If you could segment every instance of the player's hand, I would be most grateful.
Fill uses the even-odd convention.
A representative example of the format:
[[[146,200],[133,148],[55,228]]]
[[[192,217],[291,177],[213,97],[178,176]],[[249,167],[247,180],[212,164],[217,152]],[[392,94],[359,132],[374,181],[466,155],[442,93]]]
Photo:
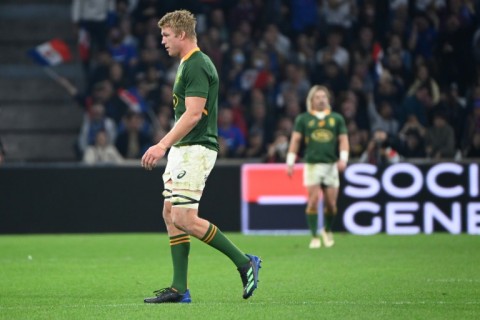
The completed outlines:
[[[143,156],[141,161],[142,167],[143,167],[147,170],[152,170],[156,165],[159,160],[165,155],[166,151],[166,149],[161,147],[158,143],[148,149]]]
[[[294,171],[294,167],[289,165],[287,165],[287,169],[286,171],[288,176],[291,177],[293,176]]]
[[[338,160],[337,163],[337,167],[340,172],[342,172],[346,169],[347,165],[347,162],[343,160]]]

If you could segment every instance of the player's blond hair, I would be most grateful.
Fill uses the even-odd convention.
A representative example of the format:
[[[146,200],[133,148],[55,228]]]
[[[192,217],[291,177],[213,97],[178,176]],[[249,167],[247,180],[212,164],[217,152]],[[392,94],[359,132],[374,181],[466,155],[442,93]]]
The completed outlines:
[[[310,90],[307,96],[306,101],[307,112],[312,112],[312,99],[314,95],[317,91],[322,91],[326,94],[330,104],[331,96],[330,92],[327,87],[320,85],[314,85]],[[330,105],[328,106],[331,108]]]
[[[166,27],[171,28],[175,35],[178,36],[181,32],[185,32],[186,37],[192,39],[196,39],[196,30],[195,32],[196,24],[196,19],[194,15],[190,11],[184,10],[175,10],[177,11],[170,12],[164,15],[158,22],[158,27],[162,29]]]

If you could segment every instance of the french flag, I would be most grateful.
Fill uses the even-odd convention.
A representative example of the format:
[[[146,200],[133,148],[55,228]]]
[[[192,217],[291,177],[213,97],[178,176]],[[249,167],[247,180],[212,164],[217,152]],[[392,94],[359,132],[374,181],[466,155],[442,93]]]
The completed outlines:
[[[119,98],[127,105],[130,111],[135,112],[142,112],[142,108],[140,102],[136,96],[127,90],[123,89],[119,89],[117,93],[118,93]]]
[[[70,50],[67,44],[63,41],[59,39],[53,39],[49,41],[41,44],[36,47],[29,50],[28,55],[37,63],[43,66],[54,66],[66,62],[71,61],[72,57]]]

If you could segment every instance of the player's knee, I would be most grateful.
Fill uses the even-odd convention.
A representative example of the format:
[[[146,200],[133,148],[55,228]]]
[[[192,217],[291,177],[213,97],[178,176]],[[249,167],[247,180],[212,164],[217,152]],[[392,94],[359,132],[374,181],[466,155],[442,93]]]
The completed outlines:
[[[337,208],[336,204],[328,203],[326,205],[326,210],[327,212],[332,214],[336,214],[337,210]]]
[[[178,212],[172,215],[172,222],[175,227],[189,234],[192,230],[195,223],[194,219],[191,215],[186,212],[182,211]]]

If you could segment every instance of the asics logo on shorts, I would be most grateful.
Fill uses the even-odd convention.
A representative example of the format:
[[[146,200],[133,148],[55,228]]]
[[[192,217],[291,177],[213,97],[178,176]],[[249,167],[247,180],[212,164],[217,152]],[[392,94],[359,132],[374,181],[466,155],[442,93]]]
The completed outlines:
[[[181,179],[182,178],[186,175],[186,171],[184,170],[180,171],[181,172],[177,175],[177,179]]]

